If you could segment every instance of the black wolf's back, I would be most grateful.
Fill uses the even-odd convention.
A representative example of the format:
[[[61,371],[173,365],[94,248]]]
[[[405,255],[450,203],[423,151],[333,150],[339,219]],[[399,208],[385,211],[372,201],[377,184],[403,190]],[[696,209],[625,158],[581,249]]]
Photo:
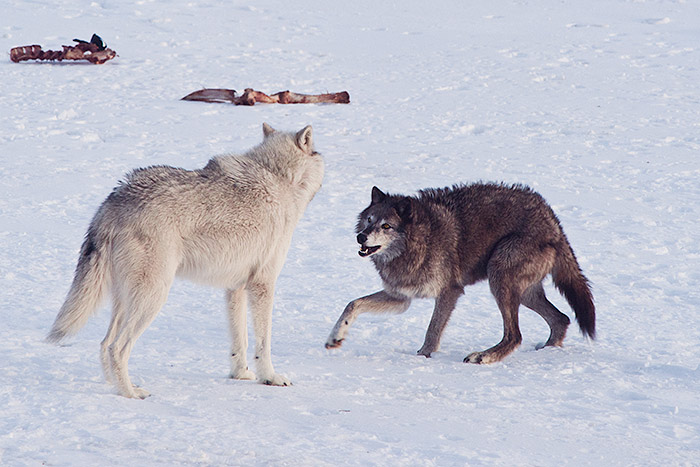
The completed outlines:
[[[427,189],[419,191],[419,199],[425,202],[439,204],[451,211],[460,227],[462,237],[458,248],[466,282],[469,283],[486,278],[486,269],[493,249],[503,238],[517,236],[542,247],[554,247],[556,254],[555,264],[551,272],[554,284],[567,300],[574,311],[582,332],[591,338],[595,338],[595,308],[588,280],[583,274],[555,213],[541,195],[526,186],[489,183],[476,183],[435,189]]]

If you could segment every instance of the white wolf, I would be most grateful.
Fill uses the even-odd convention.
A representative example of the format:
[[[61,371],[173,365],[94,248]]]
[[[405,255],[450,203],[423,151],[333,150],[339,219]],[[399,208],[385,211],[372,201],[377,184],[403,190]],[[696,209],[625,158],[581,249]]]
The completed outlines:
[[[232,345],[230,377],[238,379],[255,379],[255,374],[247,368],[247,349],[246,308],[249,300],[255,335],[255,357],[258,380],[264,384],[285,386],[291,384],[287,378],[275,373],[271,361],[271,316],[275,283],[285,260],[294,229],[307,205],[321,186],[324,169],[323,157],[314,151],[311,125],[295,133],[280,132],[263,123],[263,142],[244,154],[213,157],[204,168],[192,171],[165,166],[155,166],[133,171],[105,200],[92,220],[82,246],[72,286],[46,340],[56,342],[76,333],[96,310],[106,294],[111,292],[112,316],[107,333],[101,344],[101,361],[106,378],[115,384],[120,395],[133,398],[146,398],[150,393],[131,384],[128,372],[128,361],[133,344],[155,317],[165,302],[173,280],[177,276],[205,284],[225,288]]]

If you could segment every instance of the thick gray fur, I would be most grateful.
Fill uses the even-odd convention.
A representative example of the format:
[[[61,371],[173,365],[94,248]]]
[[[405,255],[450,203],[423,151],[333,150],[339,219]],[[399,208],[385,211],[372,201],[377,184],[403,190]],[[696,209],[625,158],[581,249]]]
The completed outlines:
[[[274,372],[271,360],[271,317],[275,283],[285,260],[295,226],[310,201],[321,186],[324,168],[323,159],[313,148],[312,128],[308,126],[297,133],[280,132],[263,123],[263,142],[244,154],[213,157],[203,169],[191,170],[162,166],[134,170],[105,200],[93,218],[82,246],[72,285],[47,339],[57,343],[80,330],[108,294],[112,300],[112,319],[101,347],[101,359],[106,378],[114,383],[122,396],[144,398],[148,392],[131,384],[128,372],[128,361],[133,344],[155,317],[165,302],[174,277],[179,276],[201,283],[226,289],[229,324],[232,341],[230,377],[240,379],[255,379],[255,374],[248,369],[246,354],[247,348],[246,309],[249,301],[254,326],[256,370],[259,381],[273,385],[290,385],[289,379]]]
[[[384,290],[349,302],[325,343],[327,348],[340,347],[350,326],[360,313],[371,312],[401,313],[407,310],[413,298],[435,298],[435,307],[423,344],[418,354],[428,357],[439,348],[442,333],[465,286],[487,279],[503,319],[504,333],[502,341],[487,350],[468,354],[464,362],[489,363],[502,360],[522,342],[517,316],[521,303],[545,319],[550,328],[550,336],[543,346],[562,346],[570,320],[546,298],[541,282],[549,274],[574,311],[582,332],[592,339],[595,335],[595,309],[590,288],[556,216],[542,197],[527,187],[478,183],[447,188],[422,190],[416,197],[385,194],[374,186],[370,205],[360,214],[356,230],[361,256],[370,256],[384,283]]]

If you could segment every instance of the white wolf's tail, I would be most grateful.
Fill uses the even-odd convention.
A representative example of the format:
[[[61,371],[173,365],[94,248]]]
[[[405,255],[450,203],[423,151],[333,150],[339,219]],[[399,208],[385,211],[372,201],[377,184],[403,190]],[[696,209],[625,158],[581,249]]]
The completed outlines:
[[[72,285],[51,329],[46,338],[46,342],[57,343],[68,337],[75,335],[86,323],[102,302],[108,283],[108,262],[105,257],[107,253],[103,245],[98,245],[93,231],[90,229],[82,246]]]

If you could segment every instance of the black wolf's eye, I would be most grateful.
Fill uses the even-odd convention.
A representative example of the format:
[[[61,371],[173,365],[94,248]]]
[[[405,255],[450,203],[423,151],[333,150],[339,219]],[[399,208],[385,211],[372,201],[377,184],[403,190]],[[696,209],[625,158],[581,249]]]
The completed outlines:
[[[385,223],[381,225],[381,228],[385,230],[391,229],[391,226],[387,223]]]

